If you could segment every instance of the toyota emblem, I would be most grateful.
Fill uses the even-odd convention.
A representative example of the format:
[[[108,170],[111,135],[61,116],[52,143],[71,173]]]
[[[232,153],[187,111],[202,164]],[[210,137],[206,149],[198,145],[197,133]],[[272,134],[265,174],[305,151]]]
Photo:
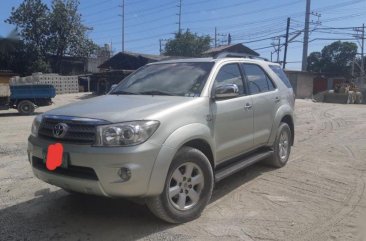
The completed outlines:
[[[67,124],[63,123],[59,123],[55,125],[53,129],[53,136],[56,138],[61,138],[65,137],[66,134],[68,129],[69,128]]]

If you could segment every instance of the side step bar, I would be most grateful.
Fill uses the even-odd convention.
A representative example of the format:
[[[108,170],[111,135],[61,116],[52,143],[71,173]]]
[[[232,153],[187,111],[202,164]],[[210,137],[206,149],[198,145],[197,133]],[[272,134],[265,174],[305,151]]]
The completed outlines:
[[[273,154],[273,150],[265,150],[267,151],[257,152],[252,154],[244,158],[219,169],[215,172],[215,181],[218,182],[234,173],[235,173],[253,164],[266,158],[271,156]]]

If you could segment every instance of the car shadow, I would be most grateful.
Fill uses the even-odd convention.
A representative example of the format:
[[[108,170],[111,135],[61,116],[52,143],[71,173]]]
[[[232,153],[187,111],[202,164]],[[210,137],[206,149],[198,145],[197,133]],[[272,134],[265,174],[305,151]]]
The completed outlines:
[[[3,220],[0,229],[0,234],[1,240],[105,240],[135,240],[143,238],[156,234],[158,239],[163,234],[157,234],[162,232],[169,236],[169,240],[174,238],[167,230],[177,226],[172,224],[165,223],[157,218],[148,210],[146,206],[122,199],[111,199],[93,196],[70,194],[62,190],[50,192],[49,189],[42,189],[35,192],[35,197],[28,201],[16,204],[13,206],[7,207],[0,210],[0,220]],[[233,191],[239,187],[264,173],[273,169],[260,165],[254,165],[229,177],[218,183],[215,187],[211,201],[211,203],[216,201]]]

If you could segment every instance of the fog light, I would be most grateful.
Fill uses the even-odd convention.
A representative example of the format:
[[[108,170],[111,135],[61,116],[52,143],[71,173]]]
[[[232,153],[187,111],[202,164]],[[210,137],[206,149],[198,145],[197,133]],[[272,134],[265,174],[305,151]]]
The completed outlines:
[[[119,169],[118,174],[123,181],[128,181],[131,177],[131,170],[129,168],[123,167]]]

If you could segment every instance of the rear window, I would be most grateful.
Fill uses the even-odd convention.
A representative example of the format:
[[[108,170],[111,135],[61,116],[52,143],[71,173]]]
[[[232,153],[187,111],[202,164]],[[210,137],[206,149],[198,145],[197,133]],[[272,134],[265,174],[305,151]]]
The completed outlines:
[[[284,72],[280,66],[274,65],[269,65],[269,66],[282,81],[288,88],[292,88],[291,84],[289,80]]]

